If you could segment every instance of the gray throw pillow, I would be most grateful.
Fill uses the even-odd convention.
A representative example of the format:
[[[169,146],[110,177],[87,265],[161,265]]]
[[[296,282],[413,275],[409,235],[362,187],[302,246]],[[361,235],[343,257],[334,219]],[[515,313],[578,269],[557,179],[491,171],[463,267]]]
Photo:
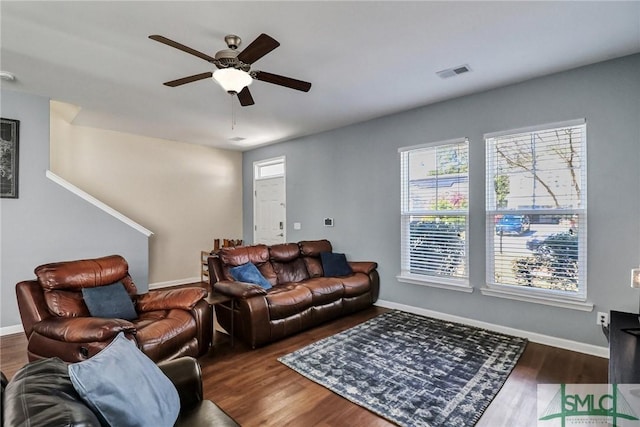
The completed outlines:
[[[135,320],[138,316],[133,303],[124,286],[120,281],[109,285],[82,289],[83,298],[92,317],[111,318],[115,318],[127,320]]]
[[[106,425],[121,427],[172,427],[177,419],[180,409],[179,395],[174,385],[155,363],[140,351],[140,350],[120,332],[109,345],[90,359],[69,365],[69,375],[74,387],[83,400],[100,416]]]

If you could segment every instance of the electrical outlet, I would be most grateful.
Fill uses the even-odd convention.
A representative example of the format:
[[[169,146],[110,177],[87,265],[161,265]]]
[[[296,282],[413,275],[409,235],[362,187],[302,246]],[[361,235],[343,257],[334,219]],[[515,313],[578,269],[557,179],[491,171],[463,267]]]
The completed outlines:
[[[598,312],[597,315],[596,324],[599,325],[608,326],[609,322],[609,313],[605,312]]]

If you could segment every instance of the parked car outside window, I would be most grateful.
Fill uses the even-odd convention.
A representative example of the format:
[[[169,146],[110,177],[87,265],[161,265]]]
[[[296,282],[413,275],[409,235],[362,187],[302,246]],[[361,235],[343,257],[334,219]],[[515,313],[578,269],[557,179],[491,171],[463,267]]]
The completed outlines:
[[[524,233],[530,230],[530,221],[528,216],[524,215],[503,215],[496,224],[496,234],[509,234],[514,233],[519,235]]]

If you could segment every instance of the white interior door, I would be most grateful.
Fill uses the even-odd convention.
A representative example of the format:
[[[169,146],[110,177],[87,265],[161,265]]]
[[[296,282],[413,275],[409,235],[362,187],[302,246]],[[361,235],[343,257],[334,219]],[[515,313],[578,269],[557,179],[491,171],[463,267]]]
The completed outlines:
[[[256,180],[254,183],[254,243],[261,243],[269,245],[286,242],[286,215],[285,192],[285,184],[284,177],[275,177],[272,178]]]

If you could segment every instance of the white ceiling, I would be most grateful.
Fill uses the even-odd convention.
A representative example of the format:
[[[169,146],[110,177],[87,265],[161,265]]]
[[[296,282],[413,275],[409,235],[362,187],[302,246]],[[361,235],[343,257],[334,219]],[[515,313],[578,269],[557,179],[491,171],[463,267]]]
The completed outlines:
[[[324,1],[320,2],[171,1],[107,2],[30,2],[1,0],[0,69],[16,75],[14,82],[2,81],[2,88],[38,94],[81,107],[74,124],[231,149],[242,150],[331,129],[428,104],[596,62],[640,52],[640,2],[481,2]],[[157,33],[210,55],[226,47],[223,37],[231,32],[243,38],[241,49],[263,32],[278,40],[282,45],[255,63],[251,68],[283,75],[314,83],[308,94],[256,80],[250,87],[256,105],[243,108],[210,79],[172,88],[161,85],[167,81],[212,70],[210,63],[147,38]],[[442,80],[435,72],[468,63],[473,72]]]

